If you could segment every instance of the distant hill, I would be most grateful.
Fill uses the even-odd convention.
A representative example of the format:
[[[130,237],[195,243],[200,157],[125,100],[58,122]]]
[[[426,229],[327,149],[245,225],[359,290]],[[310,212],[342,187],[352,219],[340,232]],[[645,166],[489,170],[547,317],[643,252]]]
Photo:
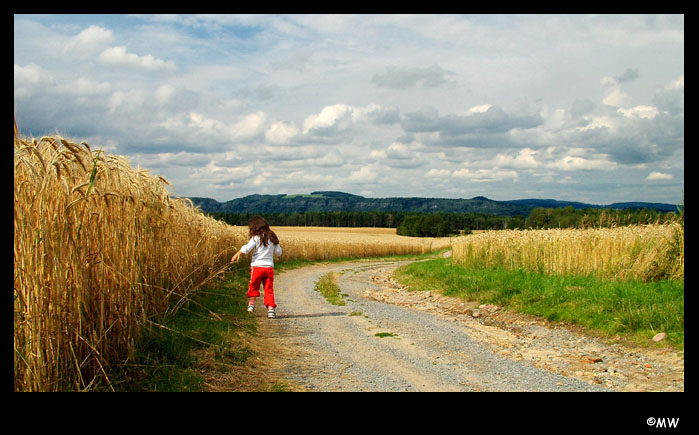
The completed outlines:
[[[645,209],[654,209],[663,212],[673,212],[677,211],[677,205],[661,203],[641,202],[622,202],[605,205],[600,205],[569,201],[560,201],[552,199],[524,199],[520,200],[502,201],[507,203],[521,205],[534,208],[540,207],[547,208],[559,208],[571,206],[575,209],[595,208],[602,209]]]
[[[533,209],[538,207],[551,208],[560,208],[570,206],[576,209],[592,208],[637,209],[647,208],[665,212],[678,210],[676,206],[669,204],[638,202],[618,203],[607,205],[598,205],[549,199],[526,199],[506,201],[496,201],[480,196],[469,199],[459,199],[412,197],[369,198],[337,191],[318,191],[307,194],[250,195],[224,202],[220,202],[210,198],[190,197],[194,204],[206,212],[257,213],[297,213],[323,211],[391,211],[414,212],[448,212],[465,213],[476,212],[504,216],[528,216]]]

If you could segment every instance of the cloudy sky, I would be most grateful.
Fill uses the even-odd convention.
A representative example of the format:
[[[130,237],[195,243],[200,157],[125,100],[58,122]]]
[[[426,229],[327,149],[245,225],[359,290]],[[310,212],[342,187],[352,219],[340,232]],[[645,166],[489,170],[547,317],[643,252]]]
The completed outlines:
[[[56,133],[127,158],[131,163],[168,179],[176,196],[204,196],[223,201],[251,194],[308,193],[318,190],[336,190],[372,197],[419,197],[468,198],[480,195],[493,199],[549,198],[603,204],[624,201],[682,202],[684,183],[684,16],[606,15],[379,15],[145,15],[14,15],[14,114],[22,134],[34,137]]]

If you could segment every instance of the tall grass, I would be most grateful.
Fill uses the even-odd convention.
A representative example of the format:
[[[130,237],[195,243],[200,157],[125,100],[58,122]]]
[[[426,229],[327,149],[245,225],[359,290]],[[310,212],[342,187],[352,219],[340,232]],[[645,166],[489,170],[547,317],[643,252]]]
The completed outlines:
[[[452,244],[454,261],[458,264],[488,268],[499,267],[530,270],[547,274],[591,276],[616,279],[634,279],[646,281],[684,278],[684,226],[683,219],[670,224],[591,229],[558,229],[517,231],[513,230],[493,231],[457,238]]]
[[[225,224],[205,216],[188,202],[170,197],[165,179],[131,167],[124,158],[93,150],[84,142],[77,144],[58,136],[30,140],[19,136],[15,125],[14,149],[14,387],[19,391],[88,390],[98,382],[109,383],[107,366],[126,359],[140,331],[152,318],[175,308],[201,285],[227,265],[233,251],[244,242],[244,235]]]

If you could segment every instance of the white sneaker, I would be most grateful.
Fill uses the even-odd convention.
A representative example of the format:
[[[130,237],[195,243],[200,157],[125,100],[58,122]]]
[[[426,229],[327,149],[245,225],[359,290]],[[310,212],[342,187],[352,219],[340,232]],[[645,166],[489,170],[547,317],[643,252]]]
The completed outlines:
[[[276,317],[276,315],[275,308],[268,308],[268,312],[267,317],[271,319],[277,318]]]
[[[247,311],[250,312],[254,312],[254,308],[255,306],[251,304],[249,304],[247,308]]]

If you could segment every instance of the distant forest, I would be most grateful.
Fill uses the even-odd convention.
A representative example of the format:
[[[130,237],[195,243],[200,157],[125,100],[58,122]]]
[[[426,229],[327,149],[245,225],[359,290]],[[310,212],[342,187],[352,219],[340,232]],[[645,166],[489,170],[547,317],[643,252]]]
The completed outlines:
[[[424,212],[362,211],[314,211],[290,213],[248,213],[210,212],[206,214],[231,225],[246,226],[251,217],[258,214],[266,219],[271,226],[313,226],[336,227],[370,227],[397,228],[397,234],[416,237],[440,237],[458,234],[469,234],[474,230],[511,229],[591,228],[658,223],[664,223],[677,219],[677,212],[663,212],[653,209],[605,209],[593,208],[579,209],[569,206],[560,208],[534,208],[528,216],[503,216],[474,212],[465,213],[447,212],[428,213]]]

